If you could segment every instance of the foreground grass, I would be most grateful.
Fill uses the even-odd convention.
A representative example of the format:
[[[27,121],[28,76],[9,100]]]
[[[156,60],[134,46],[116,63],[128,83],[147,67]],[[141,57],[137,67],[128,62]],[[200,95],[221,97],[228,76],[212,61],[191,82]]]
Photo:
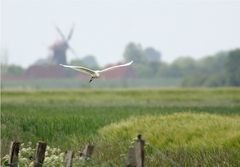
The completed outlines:
[[[117,143],[121,140],[125,140],[129,141],[131,138],[137,134],[142,134],[148,142],[154,145],[159,148],[170,148],[174,149],[180,146],[189,149],[187,148],[193,149],[201,147],[202,148],[206,147],[206,149],[210,147],[214,148],[219,146],[224,147],[234,147],[240,150],[240,116],[221,116],[213,114],[199,113],[186,112],[184,113],[177,113],[169,115],[161,116],[144,116],[132,117],[125,121],[114,123],[103,128],[99,130],[104,137],[111,142]]]
[[[18,139],[22,142],[32,141],[34,143],[40,140],[47,141],[49,145],[69,149],[78,150],[84,146],[87,142],[94,142],[97,146],[94,158],[98,160],[109,161],[119,165],[123,160],[118,156],[125,153],[130,143],[129,139],[137,135],[135,133],[142,132],[147,141],[151,142],[153,147],[162,151],[164,155],[168,155],[177,162],[185,162],[189,164],[197,163],[209,166],[226,163],[235,165],[239,163],[237,155],[239,155],[239,136],[237,132],[239,128],[240,102],[240,89],[175,89],[113,90],[77,90],[67,91],[63,90],[55,91],[2,91],[1,107],[2,153],[7,153],[7,149],[10,141]],[[119,131],[112,126],[122,127],[122,124],[128,123],[130,129],[135,127],[134,122],[145,125],[145,120],[152,122],[152,126],[143,126],[141,131],[125,131],[129,135],[119,135],[119,143],[115,145],[114,133]],[[152,155],[146,159],[149,166],[163,163],[167,166],[172,165],[170,160],[166,160],[151,148],[147,148],[147,155]],[[167,126],[171,127],[168,119],[172,118],[173,125],[178,125],[170,131],[158,131],[154,132],[150,129],[165,129],[161,126]],[[192,128],[193,132],[191,135],[183,135],[187,128]],[[206,138],[205,142],[196,142],[198,138],[203,136]],[[195,113],[197,115],[187,116],[185,112]],[[181,116],[182,121],[170,116]],[[205,130],[205,124],[209,127],[207,136]],[[228,132],[226,138],[222,137],[223,132]],[[183,144],[185,138],[192,142]],[[225,142],[213,142],[218,138]],[[232,158],[223,161],[223,156]],[[173,114],[184,112],[183,116]],[[163,122],[160,127],[153,126],[159,126],[158,121]],[[203,161],[208,157],[207,164]],[[109,144],[114,145],[114,147],[109,147]],[[206,119],[209,121],[200,122]],[[224,126],[219,126],[222,122]],[[113,129],[108,131],[103,129]],[[144,133],[149,131],[149,135]],[[193,143],[192,139],[197,139]],[[232,124],[237,125],[232,127]],[[202,114],[207,113],[211,115]]]
[[[240,116],[221,116],[213,114],[185,112],[186,113],[177,113],[169,115],[159,116],[144,116],[132,117],[125,121],[114,123],[99,130],[105,143],[110,143],[115,147],[112,151],[117,150],[123,152],[127,152],[127,148],[125,146],[130,144],[132,136],[136,136],[138,134],[142,134],[146,141],[146,152],[149,157],[146,162],[147,166],[157,166],[161,164],[165,166],[169,163],[174,166],[196,166],[196,164],[203,166],[212,166],[213,164],[222,166],[229,165],[240,164]],[[154,154],[156,159],[153,158]],[[185,161],[181,160],[185,159]]]

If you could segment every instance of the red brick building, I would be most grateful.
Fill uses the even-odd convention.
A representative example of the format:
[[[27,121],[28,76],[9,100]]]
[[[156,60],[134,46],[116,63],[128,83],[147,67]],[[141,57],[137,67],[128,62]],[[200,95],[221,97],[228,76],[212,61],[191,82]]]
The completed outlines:
[[[135,78],[136,76],[134,70],[132,66],[125,66],[127,67],[117,68],[116,69],[109,71],[105,71],[107,72],[102,73],[101,78],[112,79],[124,79]],[[104,68],[107,68],[115,65],[109,65]],[[116,64],[119,65],[121,64]]]
[[[62,78],[66,77],[66,74],[64,70],[61,66],[57,65],[50,65],[46,66],[38,65],[33,65],[31,66],[26,70],[25,75],[26,77],[31,78]]]

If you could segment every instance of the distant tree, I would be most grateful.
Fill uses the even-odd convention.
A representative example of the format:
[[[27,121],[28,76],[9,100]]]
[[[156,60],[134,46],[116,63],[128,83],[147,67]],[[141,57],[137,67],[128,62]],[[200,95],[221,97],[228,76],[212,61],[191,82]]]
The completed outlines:
[[[191,57],[187,56],[185,57],[180,57],[174,60],[172,64],[173,65],[178,67],[179,68],[185,69],[190,68],[194,68],[195,66],[195,60]]]
[[[183,86],[205,86],[209,87],[224,86],[240,86],[240,49],[236,49],[229,52],[220,52],[213,56],[209,56],[199,60],[195,63],[197,64],[197,68],[193,74],[189,76],[185,77],[182,83]]]
[[[144,52],[146,57],[149,62],[159,62],[161,58],[161,53],[153,48],[151,47],[149,47],[145,49]]]
[[[123,52],[123,56],[125,61],[129,61],[133,60],[135,64],[136,62],[137,64],[139,63],[141,64],[146,63],[147,60],[141,45],[140,44],[130,43],[126,46],[124,53]]]
[[[12,64],[8,64],[8,55],[9,57],[8,50],[6,49],[1,49],[0,55],[1,59],[1,74],[8,75],[22,75],[24,73],[25,69],[22,67],[18,65]]]
[[[98,68],[99,66],[96,59],[93,55],[88,55],[82,58],[82,60],[83,64],[87,65],[89,67],[94,68]]]
[[[166,71],[166,75],[173,77],[178,77],[176,78],[185,77],[192,74],[196,70],[196,66],[195,61],[193,58],[189,57],[180,57],[176,59],[175,59],[172,64],[169,65]]]
[[[9,65],[7,66],[7,70],[6,74],[9,75],[22,75],[24,72],[24,68],[18,65],[11,64],[13,65]]]
[[[76,65],[77,67],[77,65],[81,66],[85,66],[89,68],[98,68],[99,66],[96,59],[93,55],[88,55],[86,56],[81,59],[74,59],[69,63],[72,65]]]
[[[182,86],[185,87],[196,87],[203,86],[205,81],[206,81],[207,76],[205,75],[201,75],[203,74],[196,73],[196,74],[184,77],[183,81],[182,82]]]
[[[8,62],[8,50],[7,49],[3,49],[2,47],[0,54],[1,62],[0,60],[1,64],[1,74],[6,74],[7,70]]]
[[[220,52],[212,56],[208,56],[197,61],[198,71],[202,71],[200,72],[205,73],[212,74],[217,73],[224,70],[224,66],[228,57],[229,52]]]
[[[149,63],[141,64],[133,64],[134,70],[135,68],[135,73],[136,73],[138,77],[147,78],[152,78],[157,77],[159,70],[160,66],[160,62],[147,62]]]
[[[149,62],[148,66],[149,64],[149,75],[148,73],[149,77],[156,77],[156,75],[157,75],[160,68],[160,62],[156,61],[153,61]]]
[[[229,54],[228,58],[225,65],[227,78],[227,84],[231,86],[240,86],[240,49],[235,49],[237,50],[230,51]]]
[[[168,75],[169,73],[169,66],[171,66],[167,63],[162,61],[159,63],[158,70],[158,71],[156,75],[159,77],[169,78],[170,76],[170,78],[173,76]]]
[[[138,63],[134,63],[133,66],[135,72],[138,77],[143,78],[141,77],[146,78],[147,77],[149,72],[148,73],[148,69],[149,69],[147,65],[140,64]]]
[[[79,66],[77,65],[81,66],[79,65],[84,65],[82,59],[74,59],[70,61],[70,65],[72,65]]]
[[[213,87],[226,86],[226,84],[224,76],[222,73],[216,73],[212,75],[207,75],[206,79],[205,79],[203,84],[202,85],[206,87]]]
[[[134,65],[133,66],[135,69],[136,73],[138,77],[150,78],[155,77],[157,76],[159,72],[160,66],[161,53],[155,49],[151,47],[144,49],[143,48],[140,44],[130,43],[126,46],[123,56],[125,61],[127,62],[132,60],[134,61]]]

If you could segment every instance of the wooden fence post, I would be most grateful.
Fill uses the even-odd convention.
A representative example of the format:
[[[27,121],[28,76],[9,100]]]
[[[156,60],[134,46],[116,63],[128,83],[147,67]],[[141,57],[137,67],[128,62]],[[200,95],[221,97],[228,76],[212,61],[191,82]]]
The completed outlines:
[[[92,152],[93,154],[94,147],[95,146],[91,144],[87,144],[84,149],[80,154],[80,156],[84,158],[85,159],[91,158]]]
[[[138,138],[136,142],[135,143],[135,149],[136,163],[136,167],[144,167],[144,145],[145,141],[143,139],[142,141],[141,135],[138,135]]]
[[[17,167],[18,165],[18,155],[20,147],[20,142],[14,141],[12,143],[11,141],[9,152],[9,160],[8,164],[5,165],[12,167]]]
[[[73,151],[66,151],[64,157],[64,166],[67,167],[72,167],[72,160],[74,155]]]
[[[135,151],[134,147],[130,148],[129,147],[127,158],[127,163],[126,161],[127,165],[125,166],[130,167],[136,167],[136,164]]]
[[[129,148],[127,160],[127,162],[126,166],[129,167],[144,167],[144,145],[145,141],[143,139],[142,141],[141,135],[138,135],[137,139],[134,144],[134,147],[133,148]]]
[[[44,161],[46,148],[47,144],[43,142],[38,142],[36,149],[34,160],[34,165],[32,166],[37,167],[42,167]]]

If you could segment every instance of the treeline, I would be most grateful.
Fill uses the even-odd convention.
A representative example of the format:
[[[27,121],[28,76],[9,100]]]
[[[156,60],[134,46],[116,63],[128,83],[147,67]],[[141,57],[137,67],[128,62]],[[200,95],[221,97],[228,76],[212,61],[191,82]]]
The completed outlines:
[[[141,44],[129,43],[126,47],[123,53],[123,61],[126,62],[133,60],[134,62],[133,67],[137,78],[150,79],[157,78],[161,78],[182,79],[182,87],[196,87],[203,86],[207,87],[230,86],[240,86],[240,49],[235,49],[233,50],[220,52],[200,59],[195,59],[191,57],[180,57],[176,59],[171,63],[167,63],[162,61],[162,57],[161,52],[152,47],[143,48]],[[81,65],[86,66],[90,68],[96,69],[101,68],[98,63],[96,59],[93,55],[88,55],[80,59],[73,60],[68,64],[77,65]],[[1,74],[12,75],[19,75],[23,74],[25,70],[21,66],[15,65],[6,65],[2,64],[1,69]],[[73,76],[73,72],[69,76],[69,77]]]
[[[193,64],[192,73],[190,73],[190,75],[185,76],[183,82],[182,81],[182,86],[204,86],[208,87],[229,86],[240,86],[240,49],[236,49],[228,52],[222,52],[215,55],[204,58],[197,61]]]
[[[187,87],[195,87],[204,86],[208,87],[227,86],[240,86],[240,49],[237,49],[229,51],[220,52],[214,55],[209,56],[199,59],[195,59],[191,57],[180,57],[176,59],[171,63],[167,63],[162,61],[160,52],[152,48],[148,48],[144,49],[140,44],[129,43],[125,49],[123,56],[126,61],[134,60],[134,67],[138,77],[143,78],[160,78],[158,77],[167,78],[182,78],[182,86]]]

